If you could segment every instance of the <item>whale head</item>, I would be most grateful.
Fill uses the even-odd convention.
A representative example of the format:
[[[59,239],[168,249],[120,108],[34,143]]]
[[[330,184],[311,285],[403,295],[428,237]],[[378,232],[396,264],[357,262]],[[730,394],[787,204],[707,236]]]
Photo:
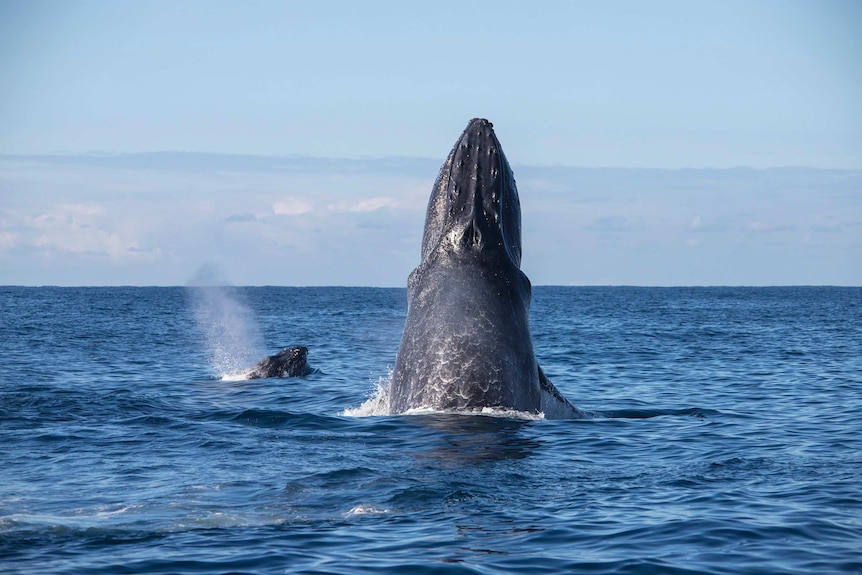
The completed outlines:
[[[520,268],[521,254],[521,221],[519,197],[512,171],[494,132],[492,123],[485,119],[476,118],[471,120],[442,165],[429,201],[423,238],[422,255],[423,261],[441,251],[448,254],[485,253],[508,258],[516,268]]]
[[[246,379],[270,378],[278,377],[282,378],[287,377],[298,377],[306,375],[311,372],[307,364],[308,351],[307,347],[301,346],[294,346],[283,349],[278,353],[263,359],[250,370],[246,375]]]

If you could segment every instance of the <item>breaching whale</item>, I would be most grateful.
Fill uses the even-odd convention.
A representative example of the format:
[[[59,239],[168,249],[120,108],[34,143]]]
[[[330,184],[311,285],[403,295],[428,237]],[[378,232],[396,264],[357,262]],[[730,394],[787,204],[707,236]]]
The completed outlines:
[[[297,377],[308,375],[312,371],[308,366],[307,361],[308,349],[303,346],[295,346],[286,348],[279,352],[262,360],[251,369],[246,375],[246,379]]]
[[[548,418],[583,418],[586,414],[570,403],[545,376],[535,359],[528,319],[532,285],[521,269],[521,219],[519,198],[513,174],[490,122],[479,118],[471,120],[441,167],[428,204],[419,266],[409,275],[407,316],[393,372],[390,390],[390,412],[396,414],[418,408],[465,411],[493,408],[543,414]]]

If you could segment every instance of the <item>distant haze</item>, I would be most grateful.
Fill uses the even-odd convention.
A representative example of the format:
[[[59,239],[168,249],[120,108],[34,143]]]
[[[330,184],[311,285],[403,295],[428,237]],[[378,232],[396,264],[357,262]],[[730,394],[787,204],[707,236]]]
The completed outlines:
[[[185,285],[203,265],[214,265],[236,285],[343,285],[402,286],[418,261],[427,200],[442,159],[387,158],[378,161],[163,153],[119,156],[0,157],[3,195],[0,240],[0,284],[53,285]],[[862,171],[793,168],[676,170],[539,167],[514,164],[523,210],[524,270],[535,284],[723,285],[862,284]]]

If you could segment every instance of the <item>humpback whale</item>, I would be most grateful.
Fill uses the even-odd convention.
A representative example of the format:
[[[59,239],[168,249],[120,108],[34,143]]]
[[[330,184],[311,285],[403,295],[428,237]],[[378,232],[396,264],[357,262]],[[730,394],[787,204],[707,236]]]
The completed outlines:
[[[519,198],[513,174],[490,121],[478,118],[471,120],[442,165],[428,204],[421,251],[421,263],[408,277],[408,310],[390,386],[390,412],[396,414],[419,408],[472,412],[492,408],[544,414],[546,418],[583,418],[586,414],[570,403],[545,376],[535,358],[529,326],[531,283],[521,269],[521,219]]]
[[[303,346],[296,346],[285,348],[276,354],[263,359],[250,370],[246,375],[246,379],[296,377],[307,375],[312,371],[307,364],[308,349]]]

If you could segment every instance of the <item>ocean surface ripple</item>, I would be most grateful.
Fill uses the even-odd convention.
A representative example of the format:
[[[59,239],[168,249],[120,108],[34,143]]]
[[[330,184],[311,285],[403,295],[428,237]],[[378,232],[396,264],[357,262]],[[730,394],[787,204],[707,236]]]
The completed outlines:
[[[862,288],[596,288],[534,287],[531,321],[537,356],[546,373],[572,402],[598,415],[590,420],[551,421],[508,414],[472,415],[435,413],[389,417],[381,403],[407,311],[405,289],[237,287],[204,297],[194,288],[0,288],[0,567],[5,574],[405,573],[783,573],[861,573],[862,559]],[[263,341],[264,355],[294,344],[307,345],[314,373],[302,379],[222,380],[233,360],[244,361]]]

